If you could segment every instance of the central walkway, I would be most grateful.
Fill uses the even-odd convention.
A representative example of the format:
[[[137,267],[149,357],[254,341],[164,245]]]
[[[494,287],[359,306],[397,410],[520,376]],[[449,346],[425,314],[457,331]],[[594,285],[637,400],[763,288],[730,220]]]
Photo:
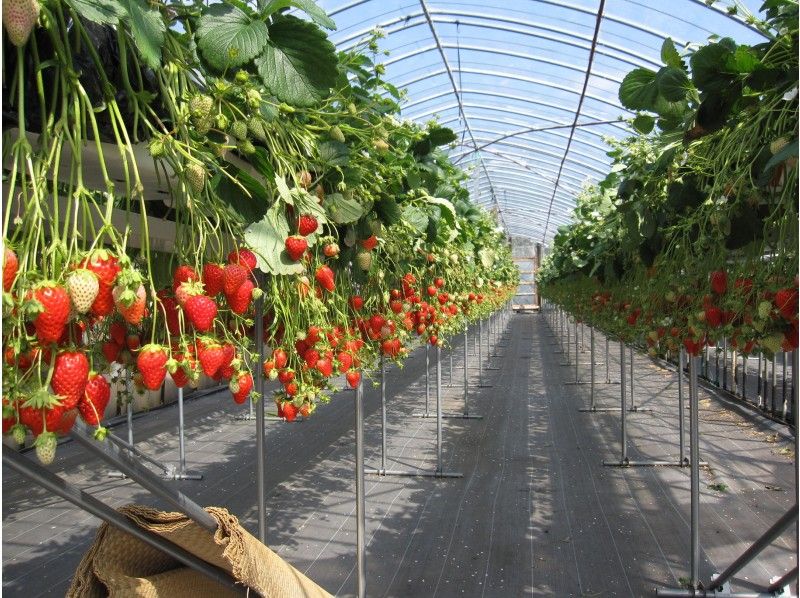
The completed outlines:
[[[447,479],[367,476],[367,596],[429,597],[594,596],[653,596],[656,586],[678,587],[688,574],[689,532],[689,478],[687,468],[603,468],[602,459],[619,459],[619,412],[582,413],[577,410],[588,403],[588,386],[564,384],[574,378],[574,367],[562,366],[563,356],[542,315],[513,315],[505,342],[482,375],[487,388],[478,388],[477,357],[470,357],[470,411],[484,416],[480,420],[446,419],[444,424],[443,469],[463,473],[463,478]],[[333,594],[353,595],[355,590],[354,549],[353,393],[342,393],[306,423],[268,423],[268,544]],[[710,464],[701,471],[701,578],[723,569],[794,503],[792,439],[783,427],[726,409],[718,400],[701,395],[701,457]],[[30,486],[3,469],[3,590],[10,596],[63,595],[76,564],[93,537],[98,521]],[[235,422],[232,416],[240,410],[225,393],[187,403],[188,466],[205,474],[203,481],[177,484],[186,494],[202,504],[226,506],[255,531],[254,423]],[[412,418],[425,404],[424,349],[418,349],[402,370],[388,371],[388,465],[389,469],[435,468],[435,419]],[[635,402],[655,411],[628,415],[630,459],[677,460],[677,375],[636,354]],[[107,479],[105,471],[87,463],[73,442],[60,448],[58,465],[72,481],[116,507],[129,502],[159,504],[130,482]],[[795,532],[786,533],[734,579],[734,589],[752,590],[795,566]],[[165,408],[136,420],[136,445],[163,460],[176,460],[175,408]],[[367,388],[366,466],[380,466],[379,388]],[[453,387],[444,387],[444,412],[462,412],[463,337],[454,346]],[[619,406],[619,385],[597,384],[597,406]],[[597,337],[598,382],[605,379],[604,339]],[[611,379],[619,380],[618,345],[611,343]],[[435,351],[431,351],[431,409],[435,398]],[[588,352],[580,355],[580,378],[588,379]],[[443,351],[443,382],[449,382],[450,353]]]

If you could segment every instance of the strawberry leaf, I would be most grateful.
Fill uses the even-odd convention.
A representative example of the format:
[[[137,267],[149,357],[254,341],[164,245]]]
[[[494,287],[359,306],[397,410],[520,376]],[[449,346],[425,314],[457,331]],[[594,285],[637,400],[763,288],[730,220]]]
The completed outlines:
[[[67,4],[78,14],[82,17],[93,22],[106,25],[116,25],[120,19],[126,16],[125,12],[122,8],[119,3],[108,0],[66,0]]]
[[[281,203],[277,201],[267,212],[263,219],[249,226],[244,235],[246,243],[256,255],[259,269],[265,272],[278,275],[299,274],[305,270],[302,262],[292,262],[285,251],[285,240],[290,234],[290,227]]]
[[[276,97],[285,102],[299,106],[310,106],[322,99],[336,83],[338,74],[335,48],[324,33],[314,25],[291,16],[276,16],[274,22],[269,28],[269,39],[263,52],[255,61],[259,73],[264,83]]]
[[[358,201],[346,197],[339,193],[336,193],[326,196],[325,206],[329,220],[337,224],[348,224],[356,221],[364,215],[365,211],[363,207]]]
[[[143,0],[119,0],[119,4],[129,17],[121,20],[127,21],[136,46],[142,58],[147,65],[154,69],[161,69],[161,49],[164,43],[166,25],[158,10],[150,8]]]
[[[265,15],[269,15],[282,9],[290,7],[294,7],[299,9],[306,13],[317,25],[332,30],[336,29],[335,22],[312,0],[271,0],[262,12]]]
[[[197,33],[198,48],[209,65],[220,71],[245,64],[260,54],[265,48],[270,33],[265,22],[252,17],[239,8],[222,3],[209,6],[200,17]]]

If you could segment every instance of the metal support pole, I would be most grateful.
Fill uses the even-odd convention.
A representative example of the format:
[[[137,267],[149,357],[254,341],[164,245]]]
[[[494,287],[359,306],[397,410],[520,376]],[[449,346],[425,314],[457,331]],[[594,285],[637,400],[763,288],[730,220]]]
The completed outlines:
[[[442,474],[442,422],[441,371],[441,349],[437,345],[436,354],[436,419],[437,457],[436,474]]]
[[[578,367],[579,363],[579,359],[578,350],[579,350],[578,343],[578,323],[576,318],[575,323],[575,382],[577,383],[579,378]]]
[[[386,432],[387,425],[386,406],[386,387],[385,362],[383,354],[381,354],[380,361],[380,369],[381,379],[380,384],[381,406],[381,416],[382,424],[381,431],[381,470],[385,472],[386,470],[386,455],[387,451]]]
[[[489,388],[493,386],[492,384],[485,384],[483,381],[483,371],[482,350],[483,324],[483,320],[480,320],[478,324],[478,349],[477,356],[478,360],[479,382],[477,386],[479,388]]]
[[[784,593],[781,591],[798,579],[798,568],[796,565],[794,568],[770,584],[767,590],[768,593],[773,594]]]
[[[266,517],[265,456],[265,383],[263,371],[260,365],[265,359],[265,346],[263,334],[264,297],[260,296],[255,303],[255,331],[254,338],[256,349],[259,354],[259,367],[254,368],[256,377],[255,381],[256,391],[261,398],[256,405],[256,477],[258,520],[258,539],[266,545],[266,536],[267,526]],[[259,272],[257,276],[257,281],[262,287],[264,276]]]
[[[629,411],[633,413],[646,412],[650,412],[654,409],[648,408],[638,407],[635,402],[634,385],[634,350],[632,345],[629,350],[630,354],[630,402],[630,407]]]
[[[179,446],[179,467],[178,471],[171,471],[167,474],[174,479],[179,480],[200,480],[204,477],[199,473],[189,472],[186,469],[185,440],[184,411],[184,404],[183,387],[177,389],[178,391]]]
[[[679,412],[678,416],[679,422],[679,462],[681,466],[688,465],[688,459],[685,455],[685,442],[684,419],[684,387],[683,382],[685,363],[685,355],[684,348],[680,346],[679,351],[678,374],[678,398]]]
[[[741,386],[742,392],[742,398],[747,400],[747,374],[749,355],[742,353],[742,382]]]
[[[365,522],[365,492],[364,469],[364,418],[363,395],[363,381],[359,381],[355,391],[355,424],[356,498],[356,522],[357,578],[357,598],[366,598],[366,563]]]
[[[596,412],[597,410],[595,403],[595,353],[594,332],[594,328],[590,326],[590,405],[588,409],[579,409],[579,411],[586,412]]]
[[[429,411],[430,385],[429,374],[429,370],[430,366],[429,361],[429,351],[430,343],[426,341],[425,348],[425,408],[424,413],[428,415]]]
[[[92,453],[113,467],[120,470],[127,476],[155,495],[164,500],[188,516],[200,525],[212,531],[217,529],[216,520],[203,509],[180,492],[166,485],[164,480],[145,467],[138,461],[129,455],[128,451],[121,449],[112,442],[103,442],[97,441],[92,437],[93,431],[85,424],[78,420],[73,428],[71,435],[75,441]]]
[[[764,408],[765,402],[763,401],[762,386],[762,378],[761,373],[762,357],[762,353],[763,352],[759,351],[758,356],[758,364],[757,369],[758,373],[757,382],[757,403],[760,408]]]
[[[129,399],[127,403],[127,428],[128,442],[130,445],[134,445],[133,432],[133,401]]]
[[[605,338],[605,357],[606,383],[611,383],[610,376],[609,365],[610,361],[609,344],[609,339],[607,335]]]
[[[772,356],[771,363],[770,393],[771,395],[771,409],[770,411],[774,416],[777,412],[776,391],[777,387],[776,372],[776,355]]]
[[[248,589],[234,580],[229,573],[208,563],[177,545],[154,533],[144,530],[122,514],[91,495],[66,482],[40,465],[24,457],[14,450],[3,449],[3,463],[23,476],[49,491],[96,517],[125,532],[192,569],[201,573],[223,586],[240,594],[246,594]],[[216,531],[217,524],[212,518],[214,529],[208,531]]]
[[[786,420],[788,415],[788,408],[787,385],[787,355],[785,351],[781,352],[782,358],[782,391],[781,395],[782,399],[781,410],[781,415],[784,420]]]
[[[723,355],[723,375],[722,386],[723,390],[727,390],[728,386],[728,359],[727,342],[727,338],[723,338],[723,343],[722,347]]]
[[[627,450],[626,419],[626,393],[625,370],[624,348],[624,344],[620,341],[620,377],[621,399],[621,457],[620,461],[624,463],[628,462]]]
[[[693,589],[698,587],[699,577],[699,560],[700,556],[699,537],[699,511],[700,501],[699,497],[700,491],[699,466],[699,417],[698,410],[699,406],[698,383],[698,356],[691,355],[689,361],[689,387],[690,421],[690,490],[691,494],[690,501],[691,529],[690,552],[690,584]]]

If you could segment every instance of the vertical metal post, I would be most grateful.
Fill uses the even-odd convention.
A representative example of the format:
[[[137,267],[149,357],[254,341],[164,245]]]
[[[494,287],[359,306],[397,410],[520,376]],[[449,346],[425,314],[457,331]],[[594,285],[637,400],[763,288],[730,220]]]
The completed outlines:
[[[798,371],[800,371],[800,352],[796,348],[792,353],[792,405],[791,409],[795,432],[795,465],[794,469],[795,475],[795,489],[800,488],[800,468],[797,467],[797,460],[800,453],[800,423],[800,418],[798,415],[800,411],[800,388],[798,385]],[[800,517],[795,524],[795,546],[800,546]]]
[[[684,420],[684,389],[683,382],[685,363],[685,357],[684,348],[680,346],[679,351],[678,374],[678,402],[679,412],[678,416],[679,426],[679,462],[681,466],[685,465],[685,443]]]
[[[763,395],[761,370],[762,362],[762,353],[763,352],[759,351],[758,356],[758,362],[757,369],[758,373],[757,382],[757,401],[759,407],[763,407],[766,404],[763,400]]]
[[[720,386],[720,382],[719,361],[719,348],[715,343],[715,385]],[[705,347],[704,350],[705,352]]]
[[[441,349],[437,345],[436,356],[436,410],[437,458],[436,473],[441,474],[443,470],[442,465],[442,429],[441,372]]]
[[[593,412],[595,408],[595,353],[594,332],[594,328],[590,326],[590,408]]]
[[[581,351],[585,353],[585,345],[584,340],[585,326],[583,322],[582,321],[580,329],[581,331],[580,339],[580,343]]]
[[[691,587],[696,589],[699,579],[699,494],[700,490],[699,467],[699,416],[698,411],[699,405],[697,371],[698,367],[698,360],[697,356],[690,356],[689,370],[690,432],[690,481],[691,541],[690,559],[691,575]]]
[[[742,398],[745,399],[747,398],[747,371],[748,365],[749,355],[742,353],[742,383],[741,387],[742,391]]]
[[[448,384],[451,385],[453,384],[453,352],[454,347],[452,346],[451,345],[449,352],[449,373]]]
[[[426,417],[429,412],[430,385],[429,374],[429,348],[430,344],[426,339],[425,344],[425,369],[426,367],[425,376],[425,412]]]
[[[786,420],[788,415],[788,408],[787,385],[787,355],[785,351],[781,352],[782,358],[782,394],[781,392],[782,399],[782,408],[781,410],[783,419]]]
[[[179,426],[179,461],[180,473],[184,473],[186,466],[185,450],[184,427],[184,406],[183,387],[178,388],[178,404]]]
[[[126,408],[126,416],[127,428],[128,444],[133,446],[134,442],[133,435],[133,399],[129,398]]]
[[[384,354],[381,354],[380,361],[380,366],[381,380],[380,384],[381,404],[381,416],[382,420],[381,437],[381,469],[384,473],[386,469],[387,440],[386,435],[387,422],[386,407],[386,383]]]
[[[464,362],[463,385],[464,409],[464,413],[467,414],[468,412],[468,342],[468,328],[465,323],[464,334],[464,356],[465,364]]]
[[[365,532],[365,493],[364,470],[364,424],[363,401],[363,382],[360,380],[355,390],[355,437],[356,443],[355,450],[356,472],[356,507],[357,593],[358,598],[366,598],[366,555]]]
[[[575,381],[577,384],[579,375],[578,370],[578,363],[579,359],[578,350],[579,349],[578,344],[578,323],[576,318],[575,323]]]
[[[727,338],[723,338],[723,377],[722,386],[723,390],[727,390],[728,386],[728,357],[727,342]]]
[[[629,349],[630,361],[630,389],[629,393],[630,395],[631,405],[630,410],[635,411],[636,409],[634,391],[634,350],[632,344]]]
[[[776,380],[776,355],[773,355],[771,362],[771,382],[770,386],[771,402],[771,412],[773,415],[777,413],[776,394],[776,389],[777,385]]]
[[[625,356],[624,343],[620,340],[620,378],[621,400],[621,463],[628,462],[627,451],[626,420],[626,413],[627,409],[626,404]]]
[[[483,365],[482,360],[482,347],[483,325],[483,320],[479,320],[478,325],[478,334],[477,353],[479,376],[479,386],[482,386]]]
[[[607,335],[605,337],[605,357],[606,383],[611,383],[610,376],[610,372],[609,370],[610,364],[609,339]]]
[[[566,361],[569,365],[570,361],[570,330],[568,322],[565,328],[566,328],[566,342],[565,349]]]
[[[737,354],[736,349],[731,349],[731,358],[732,380],[731,390],[734,394],[738,394],[738,362],[736,358]]]
[[[261,398],[256,405],[256,476],[258,511],[258,528],[259,540],[266,545],[266,533],[267,529],[266,518],[265,457],[265,382],[263,370],[260,366],[265,361],[265,347],[263,331],[264,298],[262,295],[255,303],[255,329],[254,340],[259,356],[259,367],[253,368],[256,376],[256,391]],[[260,273],[257,277],[258,282],[261,287],[264,277]]]

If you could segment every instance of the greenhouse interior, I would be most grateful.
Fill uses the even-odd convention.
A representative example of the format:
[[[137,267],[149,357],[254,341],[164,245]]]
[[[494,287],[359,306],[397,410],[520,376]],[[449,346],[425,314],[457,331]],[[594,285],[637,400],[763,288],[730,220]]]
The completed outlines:
[[[2,595],[14,597],[456,597],[789,597],[798,595],[798,0],[204,0],[3,0]]]

